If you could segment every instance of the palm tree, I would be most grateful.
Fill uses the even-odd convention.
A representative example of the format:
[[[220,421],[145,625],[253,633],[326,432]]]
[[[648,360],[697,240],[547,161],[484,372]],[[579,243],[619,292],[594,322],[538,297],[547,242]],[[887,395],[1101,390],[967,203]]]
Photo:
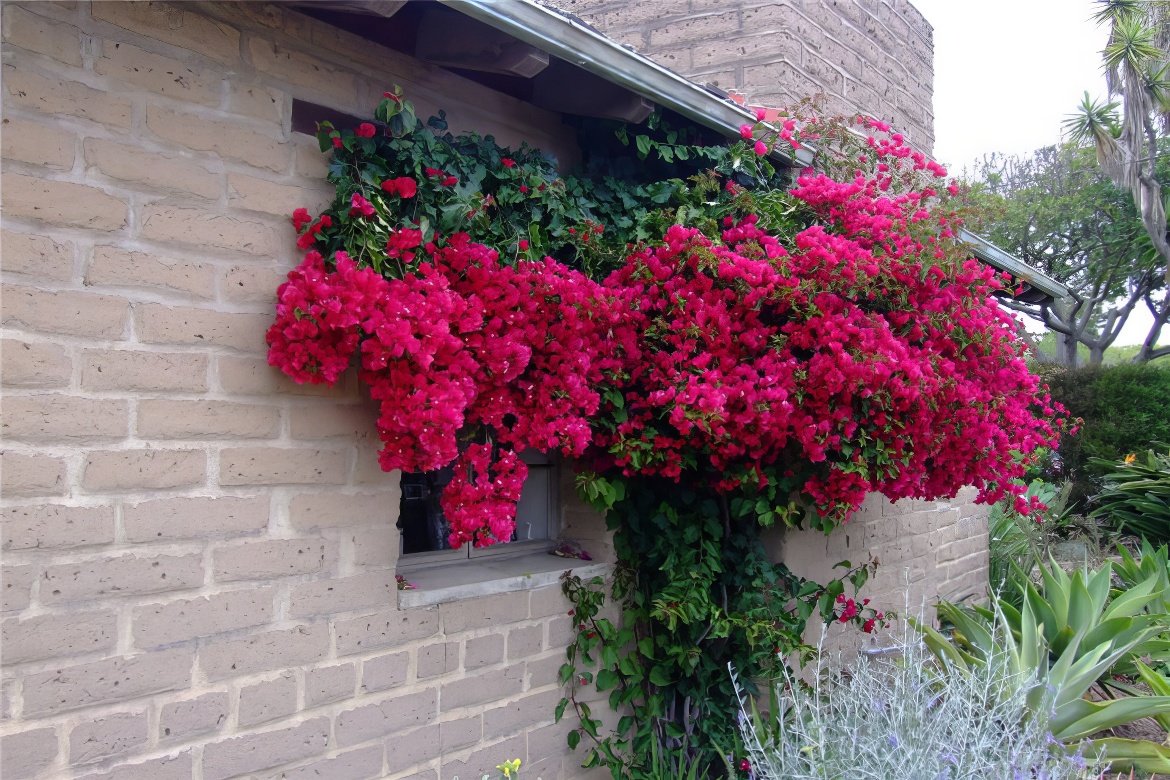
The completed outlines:
[[[1113,181],[1131,192],[1152,245],[1164,264],[1166,285],[1170,289],[1170,242],[1166,239],[1167,218],[1160,185],[1155,177],[1159,135],[1170,129],[1170,0],[1099,0],[1100,8],[1094,17],[1098,24],[1109,24],[1109,40],[1102,54],[1110,97],[1120,97],[1121,115],[1117,115],[1118,102],[1091,101],[1087,92],[1077,111],[1063,124],[1074,142],[1094,145],[1099,163]],[[1157,323],[1139,357],[1149,360],[1170,304],[1169,290],[1166,301],[1160,305],[1146,299]]]

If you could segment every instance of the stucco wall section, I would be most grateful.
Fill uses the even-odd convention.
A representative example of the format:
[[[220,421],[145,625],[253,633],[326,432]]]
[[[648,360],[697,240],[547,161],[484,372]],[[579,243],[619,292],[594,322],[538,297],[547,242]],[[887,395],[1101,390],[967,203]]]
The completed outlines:
[[[398,476],[377,469],[374,409],[350,374],[336,388],[296,385],[266,364],[264,339],[279,281],[301,259],[288,218],[293,207],[319,208],[329,200],[324,158],[313,139],[290,132],[294,97],[367,116],[387,87],[400,82],[423,116],[442,105],[455,128],[473,128],[511,145],[523,140],[570,158],[576,144],[558,117],[277,6],[260,4],[30,2],[3,4],[3,481],[0,744],[3,780],[85,778],[93,780],[225,780],[229,778],[477,778],[505,759],[522,758],[532,779],[562,777],[565,725],[553,726],[557,674],[571,627],[567,604],[555,586],[407,611],[396,608]],[[587,512],[569,509],[571,523],[587,526]]]
[[[906,0],[551,0],[552,4],[582,18],[609,35],[698,82],[743,92],[753,104],[779,108],[823,92],[829,112],[849,115],[859,111],[888,121],[928,155],[934,144],[933,95],[933,32],[930,23]]]

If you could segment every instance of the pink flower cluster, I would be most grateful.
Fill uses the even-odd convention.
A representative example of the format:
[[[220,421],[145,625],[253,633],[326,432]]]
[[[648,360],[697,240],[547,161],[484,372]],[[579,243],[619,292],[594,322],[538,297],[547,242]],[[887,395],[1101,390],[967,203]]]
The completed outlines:
[[[946,172],[893,136],[869,143],[865,170],[844,181],[806,171],[792,192],[819,220],[784,247],[749,214],[727,220],[719,237],[674,225],[660,244],[634,250],[624,267],[599,284],[549,258],[503,265],[496,252],[461,233],[420,247],[422,232],[408,226],[392,233],[385,252],[400,263],[390,280],[339,252],[330,260],[312,250],[278,292],[277,319],[269,332],[269,361],[299,382],[334,382],[357,355],[362,378],[379,404],[383,469],[433,470],[454,462],[456,474],[442,500],[454,543],[490,544],[510,538],[526,468],[515,454],[524,449],[555,450],[631,476],[705,480],[723,492],[778,484],[810,503],[825,526],[845,521],[872,490],[894,499],[947,497],[973,483],[985,502],[1020,493],[1024,465],[1017,457],[1055,443],[1060,411],[1025,365],[1014,322],[991,298],[1002,283],[992,270],[966,259],[954,241],[955,215],[939,213],[931,186],[904,192],[906,177],[942,178]],[[470,427],[488,429],[495,443],[460,450],[456,434]],[[298,209],[294,222],[310,246],[327,223]],[[396,179],[382,186],[406,199],[415,195],[415,180]],[[429,168],[422,186],[453,187],[453,176]],[[368,201],[355,193],[351,207],[363,215]]]
[[[589,419],[599,406],[597,386],[608,363],[602,348],[607,322],[595,299],[601,287],[550,259],[503,267],[494,251],[458,233],[444,245],[427,244],[427,259],[400,279],[386,279],[369,268],[358,269],[345,253],[336,254],[331,272],[320,254],[312,251],[278,291],[277,320],[268,332],[269,362],[299,382],[335,382],[356,354],[360,356],[360,374],[381,406],[377,426],[384,444],[379,461],[384,470],[428,471],[456,462],[458,474],[443,497],[453,545],[468,541],[488,545],[510,537],[519,487],[527,470],[513,453],[530,447],[580,457],[592,440]],[[474,447],[460,456],[456,433],[470,425],[491,427],[500,446],[497,462]],[[412,260],[422,233],[404,228],[392,236],[388,254]],[[510,502],[510,514],[498,511]]]

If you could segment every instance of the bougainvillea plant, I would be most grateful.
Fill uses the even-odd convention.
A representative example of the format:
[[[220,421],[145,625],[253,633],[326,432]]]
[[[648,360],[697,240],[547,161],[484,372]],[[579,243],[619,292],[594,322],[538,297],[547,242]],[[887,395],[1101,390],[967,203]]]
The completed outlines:
[[[776,523],[830,530],[847,519],[870,491],[896,499],[949,497],[972,483],[983,502],[1023,493],[1019,481],[1030,453],[1055,442],[1058,411],[1024,364],[1014,322],[992,299],[1005,282],[969,257],[955,237],[957,187],[940,168],[874,120],[744,125],[737,144],[689,146],[664,124],[635,139],[639,158],[654,154],[692,175],[656,181],[561,176],[553,161],[534,149],[503,150],[490,138],[448,133],[443,115],[421,124],[398,89],[385,95],[372,124],[319,130],[338,197],[320,216],[300,210],[292,217],[306,258],[278,291],[277,319],[268,334],[270,362],[299,382],[334,383],[354,360],[380,407],[381,467],[421,472],[453,464],[455,476],[441,498],[452,544],[490,545],[510,539],[526,467],[516,453],[531,448],[575,459],[581,494],[608,513],[622,566],[617,580],[631,642],[610,644],[599,671],[596,684],[619,681],[610,703],[638,706],[609,742],[598,737],[599,722],[571,696],[586,733],[597,742],[588,760],[627,773],[648,739],[713,754],[721,740],[735,738],[733,695],[707,703],[730,661],[745,679],[768,672],[776,654],[798,649],[805,622],[813,613],[873,630],[879,613],[846,597],[840,579],[825,587],[797,579],[764,557],[757,532]],[[792,183],[765,156],[773,145],[810,142],[825,150],[820,171],[806,170]],[[562,677],[573,685],[581,658],[572,649]],[[847,572],[856,591],[873,568],[865,564]],[[566,583],[566,590],[584,609],[587,589]]]

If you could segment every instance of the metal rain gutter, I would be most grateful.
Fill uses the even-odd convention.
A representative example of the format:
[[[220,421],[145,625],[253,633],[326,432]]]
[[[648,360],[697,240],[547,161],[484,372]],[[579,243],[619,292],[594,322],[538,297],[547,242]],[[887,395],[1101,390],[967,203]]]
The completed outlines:
[[[627,89],[703,125],[732,137],[738,137],[741,124],[756,124],[756,114],[732,102],[719,98],[702,87],[572,19],[530,0],[438,0],[450,7]],[[813,161],[814,150],[803,148],[792,153],[774,150],[769,154],[787,166],[808,167]]]
[[[961,229],[958,238],[971,246],[974,255],[982,261],[1009,274],[1056,299],[1065,299],[1070,297],[1069,290],[1062,284],[1027,264],[983,238],[965,229]]]

